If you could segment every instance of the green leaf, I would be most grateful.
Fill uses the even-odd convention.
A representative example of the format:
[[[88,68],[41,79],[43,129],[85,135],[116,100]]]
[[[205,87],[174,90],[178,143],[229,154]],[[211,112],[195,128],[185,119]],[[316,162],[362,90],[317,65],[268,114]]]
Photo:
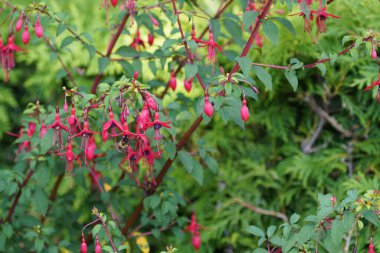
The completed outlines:
[[[261,80],[268,90],[272,90],[272,76],[263,68],[259,66],[253,66],[253,69],[257,77]]]
[[[224,19],[223,22],[224,26],[228,32],[232,37],[232,38],[238,45],[242,45],[244,42],[242,39],[242,33],[241,28],[238,23],[233,20],[229,19]]]
[[[95,238],[95,237],[99,232],[101,230],[102,226],[101,224],[98,224],[93,227],[92,232],[93,238]]]
[[[296,35],[296,33],[295,29],[290,21],[284,18],[279,17],[276,17],[272,18],[272,19],[280,22],[288,31],[294,35]]]
[[[278,38],[279,30],[275,23],[273,21],[269,20],[265,20],[262,25],[263,27],[264,34],[266,35],[273,44],[277,44],[278,42]]]
[[[108,66],[110,63],[110,59],[107,57],[102,57],[98,59],[99,71],[100,72],[104,72],[104,71]]]
[[[313,225],[306,225],[298,232],[296,236],[296,240],[299,245],[301,245],[306,242],[314,235],[315,231],[314,231],[315,229]]]
[[[185,76],[186,80],[188,80],[192,78],[197,74],[198,70],[198,66],[197,64],[193,64],[187,63],[184,68],[185,70]]]
[[[374,211],[370,210],[365,210],[361,212],[361,213],[366,220],[367,220],[376,226],[379,226],[379,220],[378,215],[375,214]]]
[[[253,11],[248,11],[243,14],[243,20],[244,30],[249,30],[250,26],[254,23],[256,19],[259,15],[259,12]]]
[[[205,159],[206,164],[209,169],[215,174],[216,174],[218,169],[218,165],[217,161],[213,158],[209,156],[208,155]]]
[[[33,195],[33,199],[34,203],[35,206],[37,211],[43,215],[45,215],[48,207],[48,198],[46,193],[40,189],[37,189]]]
[[[197,160],[193,160],[193,169],[191,173],[192,175],[198,183],[199,185],[203,185],[203,169],[201,165]]]
[[[176,146],[174,142],[170,141],[164,144],[165,150],[167,154],[170,159],[174,159],[174,158],[176,154]]]
[[[188,152],[184,151],[179,151],[178,154],[178,156],[180,160],[184,166],[188,173],[192,173],[193,169],[193,159],[191,155]]]
[[[168,39],[166,40],[165,40],[161,48],[162,52],[163,51],[176,44],[178,44],[179,40],[177,39]]]
[[[326,73],[326,65],[323,63],[318,64],[316,65],[319,69],[321,72],[321,73],[323,77]]]
[[[341,245],[340,244],[345,233],[344,232],[344,228],[342,223],[341,220],[339,220],[335,219],[332,223],[331,232],[332,242],[337,245]]]
[[[150,197],[150,208],[154,209],[158,207],[161,201],[161,198],[159,196],[155,195],[154,195]]]
[[[57,35],[57,37],[63,32],[64,32],[67,27],[67,25],[62,23],[59,23],[57,29],[56,37]]]
[[[290,224],[294,224],[298,222],[300,218],[300,215],[296,213],[294,213],[290,218]]]
[[[332,67],[336,61],[336,60],[338,57],[339,56],[335,53],[330,53],[329,55],[330,59],[330,63]]]
[[[242,70],[242,71],[245,76],[249,76],[250,75],[251,67],[252,69],[252,64],[250,60],[246,57],[237,57],[236,60],[237,61],[239,65]]]
[[[267,229],[267,234],[268,238],[271,238],[275,232],[277,228],[276,226],[272,225]]]
[[[261,237],[265,237],[265,235],[264,231],[259,228],[259,227],[251,225],[251,227],[250,225],[247,229],[247,231],[250,233],[256,236]]]
[[[300,4],[299,2],[299,7],[300,11],[304,13],[307,18],[311,17],[310,16],[310,9],[306,2],[304,1],[306,0],[303,0]]]
[[[63,48],[69,45],[70,44],[75,41],[75,38],[71,36],[66,37],[62,42],[61,47],[62,48]]]
[[[296,92],[296,91],[298,87],[298,77],[297,79],[296,71],[294,70],[286,70],[285,72],[285,76],[287,80],[288,80],[292,87],[294,92]]]

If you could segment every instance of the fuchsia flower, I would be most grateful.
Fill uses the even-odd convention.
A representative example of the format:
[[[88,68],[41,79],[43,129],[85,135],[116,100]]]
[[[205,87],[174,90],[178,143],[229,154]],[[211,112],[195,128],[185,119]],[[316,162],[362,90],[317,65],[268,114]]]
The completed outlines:
[[[304,12],[298,12],[300,13],[296,13],[289,16],[293,16],[298,15],[303,17],[304,21],[304,31],[307,32],[311,33],[311,25],[310,20],[313,20],[313,14],[311,11],[309,16],[308,18]]]
[[[45,124],[45,122],[43,122],[41,127],[40,130],[40,139],[42,139],[46,133],[47,132],[47,128]]]
[[[244,119],[242,120],[246,122],[248,120],[249,116],[249,110],[246,104],[246,100],[244,96],[242,103],[241,112],[240,110],[241,116],[241,118]]]
[[[157,105],[155,101],[148,92],[147,94],[146,92],[146,102],[151,110],[157,110]]]
[[[155,159],[160,157],[161,156],[161,152],[156,152],[152,151],[151,146],[150,148],[149,142],[145,143],[144,142],[143,149],[140,150],[139,159],[138,157],[137,163],[142,159],[144,159],[147,163],[148,165],[152,167],[154,165],[154,161]]]
[[[134,19],[135,5],[135,0],[128,0],[128,4],[127,2],[126,8],[129,13],[129,14],[131,21],[131,27],[134,23]]]
[[[96,158],[95,151],[97,147],[96,146],[95,140],[93,134],[89,139],[87,147],[85,149],[85,156],[88,161],[91,161],[95,159]]]
[[[171,73],[171,77],[169,81],[169,85],[172,90],[175,91],[176,89],[177,83],[175,73],[173,70]]]
[[[81,131],[73,136],[73,138],[81,136],[82,138],[81,147],[86,149],[88,145],[89,140],[93,134],[95,134],[97,133],[91,130],[90,130],[87,117],[87,113],[85,113],[86,115],[86,119],[84,120],[83,127],[82,131]]]
[[[148,36],[148,44],[151,46],[154,42],[154,35],[151,33],[149,33]]]
[[[214,65],[216,61],[216,49],[223,53],[224,52],[222,48],[214,41],[214,37],[210,25],[209,32],[209,41],[202,41],[203,45],[208,47],[208,59],[211,64]]]
[[[374,249],[373,240],[371,236],[370,241],[368,253],[375,253]]]
[[[96,240],[95,253],[102,253],[101,245],[100,244],[98,238],[98,236],[96,236]]]
[[[23,33],[22,34],[22,41],[24,44],[24,45],[28,44],[28,43],[30,40],[30,36],[29,32],[28,23],[26,22]]]
[[[29,138],[33,136],[36,130],[36,123],[32,122],[29,122],[28,125],[28,129],[27,134]]]
[[[63,147],[62,132],[60,131],[64,130],[64,131],[68,132],[68,127],[63,124],[60,119],[59,109],[60,108],[56,107],[56,111],[55,120],[52,124],[48,126],[48,129],[54,129],[54,132],[52,140],[52,145],[54,146],[58,139],[59,147]]]
[[[110,0],[113,7],[116,7],[117,3],[118,5],[118,0]]]
[[[114,115],[112,111],[110,109],[109,114],[109,121],[105,123],[104,123],[102,131],[102,139],[105,143],[108,139],[108,130],[111,129],[111,135],[112,137],[116,137],[117,136],[116,129],[120,129],[119,130],[121,133],[123,131],[123,127],[119,122],[114,119]]]
[[[153,122],[149,122],[145,125],[145,129],[152,127],[154,128],[155,134],[153,139],[157,141],[162,139],[162,136],[160,132],[160,128],[163,127],[167,128],[171,128],[171,126],[169,124],[172,122],[170,121],[165,122],[159,121],[159,117],[160,117],[158,112],[156,112],[155,115],[155,119]]]
[[[41,38],[43,36],[44,32],[43,33],[43,28],[40,21],[40,17],[38,14],[37,17],[35,25],[35,33],[38,38]]]
[[[317,28],[318,26],[318,31],[319,33],[323,33],[326,32],[326,19],[329,17],[335,18],[339,18],[341,17],[331,14],[327,13],[326,8],[327,7],[323,7],[319,6],[321,7],[316,11],[312,10],[313,13],[317,14],[316,20]]]
[[[371,55],[372,59],[375,59],[373,60],[377,59],[377,54],[374,44],[372,47],[372,54]]]
[[[200,233],[198,231],[192,239],[192,244],[194,248],[194,249],[198,251],[201,245]]]
[[[137,121],[138,129],[144,129],[147,122],[148,123],[150,120],[150,115],[148,103],[144,103],[144,105],[141,112],[137,117]]]
[[[209,102],[209,98],[207,95],[204,99],[204,110],[205,114],[209,117],[212,117],[213,113],[213,107],[211,103]]]
[[[140,35],[140,31],[141,30],[137,29],[136,36],[133,41],[130,45],[130,46],[136,50],[138,50],[140,47],[141,45],[144,49],[145,47],[145,45],[143,40],[141,39]]]
[[[18,33],[22,28],[23,24],[23,17],[24,17],[23,13],[22,13],[16,23],[16,24],[15,28]]]
[[[196,32],[194,23],[192,23],[192,30],[191,34],[192,40],[193,40],[197,43],[206,43],[206,42],[202,40],[197,38],[196,36]]]
[[[67,119],[70,129],[70,133],[71,135],[76,133],[80,131],[80,124],[78,119],[75,115],[75,104],[76,103],[72,102],[71,114],[70,115]]]
[[[255,38],[255,42],[257,46],[261,48],[263,45],[262,39],[259,33],[258,33],[256,37]]]
[[[127,104],[125,104],[123,109],[120,115],[120,122],[123,123],[127,122],[126,117],[130,115],[130,114]]]
[[[184,86],[188,93],[189,91],[190,93],[192,86],[193,78],[188,79],[190,80],[184,80]]]
[[[15,67],[14,55],[14,51],[15,52],[23,50],[15,44],[14,41],[14,36],[11,34],[8,38],[8,44],[4,46],[0,37],[0,55],[1,65],[3,69],[5,76],[5,81],[9,81],[9,71]]]
[[[87,253],[88,248],[83,234],[82,235],[82,241],[80,249],[81,253]]]
[[[190,224],[184,229],[184,232],[188,231],[191,233],[192,237],[192,243],[193,247],[198,251],[201,245],[200,230],[201,226],[197,223],[196,219],[196,215],[193,213],[192,212]]]
[[[159,25],[158,21],[154,18],[152,14],[149,13],[150,17],[151,20],[154,26],[158,27]]]
[[[65,154],[66,162],[66,171],[68,171],[70,175],[70,186],[72,189],[72,174],[74,162],[76,159],[80,167],[82,165],[78,156],[73,153],[71,139],[69,138],[66,148],[66,152],[65,153],[61,153],[57,154],[61,156],[64,154]]]

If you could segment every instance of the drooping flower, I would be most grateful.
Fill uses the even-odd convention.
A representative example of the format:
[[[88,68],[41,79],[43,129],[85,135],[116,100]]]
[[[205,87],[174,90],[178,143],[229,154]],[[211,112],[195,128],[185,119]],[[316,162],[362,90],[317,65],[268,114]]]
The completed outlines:
[[[371,55],[372,59],[377,59],[377,53],[374,45],[372,45],[372,51]]]
[[[318,33],[322,33],[326,32],[326,21],[328,17],[336,18],[340,18],[341,17],[331,14],[327,13],[326,8],[327,7],[323,7],[319,6],[321,7],[316,11],[312,10],[311,13],[315,13],[317,15],[316,18],[316,22],[318,29]]]
[[[149,93],[146,93],[146,98],[145,100],[151,110],[157,110],[157,105],[155,101]]]
[[[141,39],[140,35],[140,31],[141,30],[137,29],[135,38],[134,39],[130,45],[130,46],[136,50],[137,50],[141,47],[145,48],[145,45],[143,40]]]
[[[154,35],[151,33],[149,33],[148,36],[148,44],[151,46],[154,42]]]
[[[213,67],[217,59],[216,56],[216,49],[223,53],[224,52],[220,45],[217,44],[214,40],[214,36],[211,29],[211,27],[210,25],[209,32],[209,41],[205,41],[201,42],[205,45],[202,46],[207,46],[208,50],[208,59],[210,63],[211,63]]]
[[[109,121],[103,124],[102,135],[102,139],[105,143],[107,141],[108,137],[108,130],[111,129],[111,135],[112,137],[116,137],[117,135],[116,131],[118,128],[121,133],[123,131],[123,127],[118,121],[114,119],[114,115],[112,111],[110,109],[109,114]]]
[[[120,121],[123,125],[123,123],[127,122],[127,121],[126,117],[130,115],[130,114],[127,104],[125,104],[123,109],[120,115]]]
[[[40,129],[40,139],[42,139],[46,133],[47,132],[47,128],[45,124],[45,122],[43,122]]]
[[[159,25],[158,21],[155,19],[151,13],[149,13],[150,17],[151,20],[154,26],[158,27]]]
[[[76,159],[80,167],[81,165],[80,160],[78,156],[74,154],[72,146],[71,139],[69,138],[67,145],[65,154],[66,162],[66,171],[68,171],[70,176],[70,186],[72,189],[72,175],[74,163],[74,162]],[[61,153],[58,155],[62,155],[65,153]]]
[[[117,3],[118,5],[118,0],[110,0],[113,7],[116,7]]]
[[[373,240],[371,236],[370,240],[369,249],[368,248],[368,253],[375,253],[374,249]]]
[[[63,143],[62,136],[62,130],[66,132],[68,132],[68,127],[63,124],[60,119],[59,109],[57,105],[56,109],[56,113],[54,122],[50,125],[49,124],[48,129],[54,129],[54,132],[52,140],[52,145],[54,146],[58,140],[58,145],[61,149]]]
[[[23,24],[23,18],[24,16],[22,12],[21,14],[18,20],[17,20],[15,28],[18,33],[22,28]]]
[[[161,127],[170,128],[172,127],[169,125],[171,122],[172,121],[163,122],[159,120],[159,116],[160,117],[158,112],[156,112],[155,115],[155,120],[152,122],[150,122],[146,123],[145,128],[147,129],[151,127],[153,127],[155,132],[154,137],[153,139],[157,141],[162,139],[162,136],[160,132]]]
[[[150,119],[150,115],[148,103],[144,103],[144,105],[141,112],[137,117],[137,121],[138,129],[144,129],[146,124],[148,123]]]
[[[95,134],[97,133],[89,129],[88,119],[86,115],[86,117],[83,124],[83,129],[78,133],[73,136],[73,138],[78,137],[82,137],[81,147],[86,149],[88,145],[89,140],[93,134]]]
[[[169,85],[172,90],[175,91],[176,89],[177,83],[175,73],[173,70],[171,73],[171,77],[169,81]]]
[[[40,21],[40,17],[38,14],[37,17],[35,25],[35,33],[38,38],[41,38],[42,37],[44,33],[43,28]]]
[[[15,67],[14,52],[21,51],[22,49],[15,44],[14,40],[14,36],[11,34],[8,38],[8,44],[4,46],[0,37],[0,55],[1,65],[3,69],[5,76],[5,81],[9,81],[9,71]]]
[[[36,123],[32,122],[29,122],[28,125],[28,129],[27,134],[29,138],[33,136],[36,130]]]
[[[89,139],[87,147],[85,149],[85,156],[88,161],[91,161],[95,159],[96,158],[95,151],[97,147],[96,146],[95,140],[93,134]]]
[[[79,120],[76,116],[75,113],[76,115],[75,105],[73,101],[72,103],[71,112],[70,116],[67,119],[70,129],[70,134],[72,135],[79,132],[80,130],[80,124]]]
[[[101,245],[100,244],[98,238],[98,236],[96,236],[96,240],[95,253],[102,253]]]
[[[207,95],[204,99],[204,110],[205,114],[209,117],[212,117],[213,113],[213,107],[211,103],[210,101],[209,103],[209,98]]]
[[[28,25],[28,23],[26,22],[23,33],[22,34],[22,40],[24,44],[24,45],[28,44],[28,43],[30,40],[30,35]]]
[[[184,86],[188,93],[189,91],[190,93],[192,86],[193,78],[188,79],[190,80],[184,80]]]
[[[241,118],[244,119],[242,120],[246,122],[248,120],[249,116],[249,110],[246,104],[246,100],[247,99],[243,98],[242,105],[240,112],[241,114]]]
[[[194,249],[198,251],[201,245],[200,233],[198,233],[200,232],[196,233],[194,237],[192,239],[192,244],[194,248]]]
[[[88,248],[83,234],[82,235],[82,241],[80,249],[81,253],[87,253]]]

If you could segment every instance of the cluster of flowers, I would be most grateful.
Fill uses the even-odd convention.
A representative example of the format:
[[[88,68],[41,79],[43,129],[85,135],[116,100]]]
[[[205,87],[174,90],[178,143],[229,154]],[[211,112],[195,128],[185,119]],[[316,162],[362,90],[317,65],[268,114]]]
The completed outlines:
[[[1,67],[3,70],[5,77],[5,81],[9,81],[9,73],[15,66],[14,53],[23,50],[15,44],[15,39],[13,31],[13,24],[11,24],[10,35],[9,33],[7,45],[3,41],[0,35],[0,57]],[[15,28],[17,32],[21,31],[24,23],[25,18],[25,24],[24,29],[22,33],[22,40],[25,45],[29,43],[30,39],[29,26],[28,24],[29,20],[24,11],[23,11],[20,16],[16,23]],[[40,38],[44,35],[42,24],[41,26],[40,17],[38,13],[37,15],[34,27],[35,33],[38,38]]]
[[[159,107],[153,95],[145,90],[139,90],[143,99],[143,105],[141,109],[133,108],[136,104],[131,93],[139,85],[137,82],[138,72],[135,71],[134,78],[121,87],[119,96],[115,100],[121,111],[118,121],[112,109],[111,102],[106,109],[108,112],[108,119],[104,121],[100,133],[91,129],[88,115],[90,110],[100,108],[108,95],[104,95],[97,101],[92,101],[89,107],[84,108],[81,120],[77,115],[74,99],[72,103],[70,113],[65,119],[61,119],[60,109],[57,106],[54,121],[46,126],[45,122],[41,123],[40,136],[41,140],[50,129],[54,131],[52,139],[52,145],[55,149],[54,153],[59,156],[66,158],[66,168],[71,176],[75,161],[80,165],[82,160],[93,169],[94,160],[99,157],[104,156],[104,154],[96,154],[97,146],[96,147],[95,135],[100,134],[103,142],[107,142],[110,138],[114,139],[115,149],[126,155],[118,165],[123,168],[127,165],[127,173],[136,183],[140,187],[155,185],[154,170],[154,161],[161,156],[158,143],[162,138],[160,131],[162,127],[167,128],[171,128],[170,121],[165,122],[160,120]],[[140,185],[138,169],[141,162],[148,168],[144,178],[144,185]],[[153,151],[150,140],[147,135],[148,129],[154,129],[153,139],[156,143],[157,147],[157,151]],[[30,121],[27,132],[28,137],[32,137],[36,130],[36,124]],[[74,154],[74,140],[81,137],[80,154]],[[19,152],[22,150],[30,151],[30,140],[20,143]],[[65,94],[65,101],[63,109],[66,114],[70,111]],[[81,96],[81,94],[71,91],[64,91],[67,93],[72,92],[71,96]],[[132,123],[128,123],[128,117],[133,118]],[[21,130],[19,138],[23,136],[25,131]],[[130,124],[133,125],[134,133],[130,128]],[[135,112],[133,116],[130,110],[130,108]],[[67,142],[63,138],[67,136]]]
[[[315,0],[318,2],[318,6],[319,6],[317,10],[312,10],[310,9],[312,4],[313,4],[313,0],[298,0],[299,5],[300,3],[300,9],[302,10],[306,8],[301,7],[301,4],[306,4],[308,10],[307,14],[306,11],[302,11],[299,13],[293,15],[298,15],[303,17],[304,19],[304,28],[305,32],[308,32],[311,36],[311,30],[312,30],[310,21],[314,21],[314,16],[316,16],[315,20],[318,30],[318,34],[320,34],[326,32],[326,21],[328,17],[336,18],[340,18],[341,17],[331,14],[327,13],[327,6],[323,4],[323,0]]]
[[[145,49],[145,44],[141,37],[139,27],[136,32],[136,34],[132,41],[132,42],[130,45],[130,47],[134,48],[135,50],[139,50],[141,47]],[[147,41],[150,46],[152,46],[154,42],[154,37],[153,33],[149,33],[148,36]],[[159,27],[159,22],[149,13],[152,24],[156,27]]]

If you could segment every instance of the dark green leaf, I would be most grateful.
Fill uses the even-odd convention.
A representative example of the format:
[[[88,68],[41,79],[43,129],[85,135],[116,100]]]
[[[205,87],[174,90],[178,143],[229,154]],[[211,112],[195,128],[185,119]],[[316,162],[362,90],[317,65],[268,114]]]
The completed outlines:
[[[253,66],[253,69],[257,77],[261,80],[268,90],[272,90],[272,78],[270,74],[263,68],[259,66]]]
[[[244,12],[243,17],[244,30],[246,30],[246,32],[253,23],[259,15],[259,12],[251,11],[246,11],[248,12]]]

